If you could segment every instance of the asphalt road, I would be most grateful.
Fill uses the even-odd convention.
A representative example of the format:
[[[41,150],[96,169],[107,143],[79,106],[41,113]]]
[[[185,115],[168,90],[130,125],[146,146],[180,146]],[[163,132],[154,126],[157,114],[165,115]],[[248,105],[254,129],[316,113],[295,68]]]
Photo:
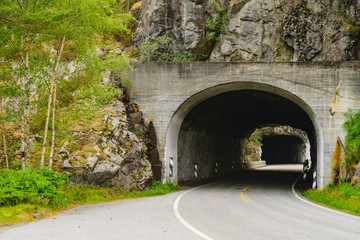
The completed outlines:
[[[129,239],[133,240],[142,239],[202,239],[213,240],[227,239],[248,240],[264,239],[268,240],[325,239],[329,240],[333,239],[360,240],[360,217],[353,216],[306,203],[295,196],[292,191],[292,185],[299,173],[294,171],[289,167],[282,167],[282,171],[273,166],[254,171],[243,172],[241,175],[193,189],[178,192],[158,197],[120,201],[110,203],[84,206],[76,208],[53,217],[35,222],[7,229],[0,229],[0,240],[34,239],[39,240],[60,239],[71,240],[84,239],[88,240],[95,239],[105,240],[112,239]]]

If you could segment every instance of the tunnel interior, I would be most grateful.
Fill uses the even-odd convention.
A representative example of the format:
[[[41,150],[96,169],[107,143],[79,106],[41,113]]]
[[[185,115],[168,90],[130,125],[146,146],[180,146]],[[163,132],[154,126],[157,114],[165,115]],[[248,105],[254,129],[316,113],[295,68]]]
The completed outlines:
[[[178,137],[178,161],[177,165],[178,171],[178,184],[194,183],[230,174],[243,168],[243,163],[240,161],[242,141],[246,138],[257,128],[274,124],[277,125],[288,125],[306,132],[310,140],[311,150],[310,152],[313,165],[316,165],[316,137],[314,127],[308,116],[301,107],[289,100],[279,95],[263,91],[255,90],[237,90],[219,94],[197,104],[185,117],[181,125]],[[275,152],[266,148],[276,143],[284,144],[291,142],[292,145],[297,146],[302,143],[298,139],[290,137],[274,137],[266,140],[265,155],[272,163],[276,163]],[[295,154],[295,150],[289,151],[288,155]],[[284,163],[291,160],[283,160]]]
[[[279,135],[275,136],[267,137],[262,140],[262,154],[261,159],[265,161],[267,165],[276,164],[299,164],[304,162],[306,157],[304,156],[303,151],[304,141],[298,137],[294,136],[289,136]]]

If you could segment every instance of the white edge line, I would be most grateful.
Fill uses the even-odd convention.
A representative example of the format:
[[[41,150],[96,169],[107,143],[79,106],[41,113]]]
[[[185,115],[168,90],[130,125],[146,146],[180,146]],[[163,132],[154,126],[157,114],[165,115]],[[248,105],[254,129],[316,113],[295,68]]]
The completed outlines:
[[[183,219],[179,212],[179,203],[181,198],[188,193],[202,187],[206,186],[207,185],[203,185],[189,190],[179,195],[175,201],[173,206],[175,215],[178,220],[186,227],[194,233],[206,240],[215,240],[200,231]]]
[[[298,193],[296,192],[295,187],[296,184],[298,180],[297,178],[294,183],[292,185],[292,192],[295,197],[304,202],[318,208],[329,211],[330,212],[339,214],[345,216],[352,217],[358,219],[359,219],[359,217],[355,215],[350,214],[333,209],[320,205],[305,199],[305,198],[300,197]]]

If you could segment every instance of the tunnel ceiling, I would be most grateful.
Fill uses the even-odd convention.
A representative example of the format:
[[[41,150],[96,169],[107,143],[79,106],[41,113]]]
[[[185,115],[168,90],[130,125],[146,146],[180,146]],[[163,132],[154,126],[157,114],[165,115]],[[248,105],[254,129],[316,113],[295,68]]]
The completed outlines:
[[[251,131],[260,126],[275,124],[288,125],[305,131],[311,136],[313,132],[313,125],[305,112],[298,106],[292,102],[280,96],[261,91],[253,90],[241,90],[228,92],[218,95],[204,101],[191,110],[185,119],[185,125],[190,125],[193,127],[208,130],[216,130],[221,129],[222,132],[227,132],[239,134],[239,136],[243,136],[247,134]]]

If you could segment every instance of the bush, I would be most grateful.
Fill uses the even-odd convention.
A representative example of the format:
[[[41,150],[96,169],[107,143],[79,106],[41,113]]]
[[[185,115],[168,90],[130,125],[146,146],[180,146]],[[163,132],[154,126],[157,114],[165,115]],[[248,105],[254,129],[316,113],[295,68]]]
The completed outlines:
[[[227,7],[223,7],[221,8],[219,3],[215,0],[213,0],[213,4],[215,8],[215,12],[216,16],[205,23],[205,29],[209,31],[210,32],[206,39],[208,40],[206,41],[215,41],[215,42],[219,41],[220,36],[226,25],[228,20],[228,15],[227,11],[228,11]]]
[[[348,119],[344,124],[345,129],[349,132],[348,133],[345,139],[345,155],[346,153],[345,164],[346,168],[348,171],[352,169],[360,160],[360,112],[354,113],[353,111],[349,110],[345,115]]]
[[[145,192],[148,192],[154,195],[160,195],[165,194],[169,192],[176,191],[178,190],[178,187],[174,185],[174,184],[169,181],[163,183],[160,181],[156,181],[154,180],[152,184],[152,188],[150,189],[146,189]]]
[[[9,169],[5,169],[0,172],[0,206],[13,206],[22,203],[37,204],[45,206],[51,204],[65,204],[65,197],[61,190],[63,185],[67,179],[67,175],[63,175],[53,172],[48,169],[45,169],[38,171],[31,169],[27,169],[18,171]]]
[[[158,62],[188,62],[193,60],[189,54],[183,53],[183,47],[180,45],[175,45],[171,43],[171,39],[165,35],[163,36],[153,37],[147,42],[139,48],[140,60],[143,62],[149,62],[153,61]]]

